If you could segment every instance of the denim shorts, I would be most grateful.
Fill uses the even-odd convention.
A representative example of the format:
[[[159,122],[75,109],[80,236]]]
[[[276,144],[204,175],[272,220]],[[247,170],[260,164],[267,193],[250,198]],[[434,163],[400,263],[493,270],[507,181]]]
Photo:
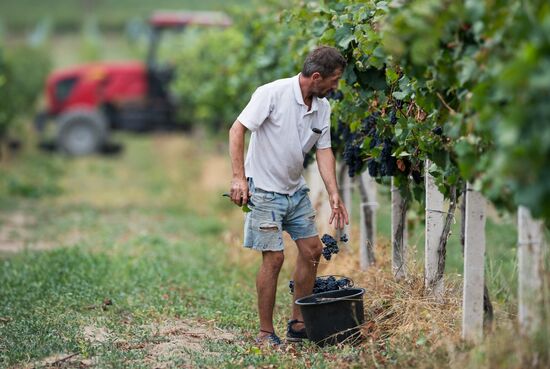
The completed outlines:
[[[270,192],[255,188],[252,179],[249,179],[249,190],[252,194],[250,199],[253,205],[249,205],[251,212],[245,214],[244,237],[244,247],[260,251],[281,251],[285,249],[282,237],[282,231],[286,231],[294,241],[319,235],[315,223],[316,212],[313,208],[308,195],[309,188],[304,186],[292,195]]]

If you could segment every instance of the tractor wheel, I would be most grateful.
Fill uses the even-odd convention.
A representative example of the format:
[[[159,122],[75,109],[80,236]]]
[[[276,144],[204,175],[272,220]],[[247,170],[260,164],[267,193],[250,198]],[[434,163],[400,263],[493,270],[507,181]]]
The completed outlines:
[[[78,156],[91,154],[99,151],[108,136],[107,121],[103,115],[96,111],[82,110],[75,110],[64,114],[59,118],[58,123],[57,146],[61,151],[72,156]]]

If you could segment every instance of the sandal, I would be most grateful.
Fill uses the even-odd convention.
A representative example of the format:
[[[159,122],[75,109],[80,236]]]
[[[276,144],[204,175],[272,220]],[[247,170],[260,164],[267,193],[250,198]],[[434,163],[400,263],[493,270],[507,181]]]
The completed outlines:
[[[287,332],[286,337],[287,341],[292,342],[300,342],[308,338],[307,336],[306,329],[304,328],[300,330],[295,330],[291,327],[297,323],[303,323],[305,322],[295,319],[291,320],[289,320],[287,327]]]
[[[262,330],[260,328],[260,332],[267,333],[269,334],[267,335],[255,338],[255,342],[260,345],[266,343],[273,346],[278,346],[282,344],[282,343],[279,337],[273,332]]]

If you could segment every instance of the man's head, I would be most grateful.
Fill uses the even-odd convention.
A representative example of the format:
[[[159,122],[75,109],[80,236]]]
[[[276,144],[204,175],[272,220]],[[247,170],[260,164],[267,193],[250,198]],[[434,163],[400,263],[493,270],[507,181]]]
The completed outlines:
[[[346,61],[339,51],[332,47],[325,46],[321,46],[309,53],[305,60],[301,74],[305,77],[311,80],[311,89],[312,95],[322,98],[337,88],[339,78],[340,78],[346,65]]]

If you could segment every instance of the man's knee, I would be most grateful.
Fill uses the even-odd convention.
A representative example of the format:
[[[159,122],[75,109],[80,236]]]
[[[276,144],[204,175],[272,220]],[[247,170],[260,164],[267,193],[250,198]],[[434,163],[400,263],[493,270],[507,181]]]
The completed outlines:
[[[314,238],[298,241],[302,243],[300,244],[299,250],[302,256],[309,260],[319,261],[321,254],[322,254],[323,246],[318,237],[314,237]]]
[[[312,247],[311,252],[311,256],[312,260],[319,261],[323,250],[323,245],[320,243],[322,242],[317,242],[315,246]]]
[[[267,251],[263,253],[263,265],[271,270],[275,271],[279,271],[281,268],[283,264],[284,260],[284,253],[281,251]]]

